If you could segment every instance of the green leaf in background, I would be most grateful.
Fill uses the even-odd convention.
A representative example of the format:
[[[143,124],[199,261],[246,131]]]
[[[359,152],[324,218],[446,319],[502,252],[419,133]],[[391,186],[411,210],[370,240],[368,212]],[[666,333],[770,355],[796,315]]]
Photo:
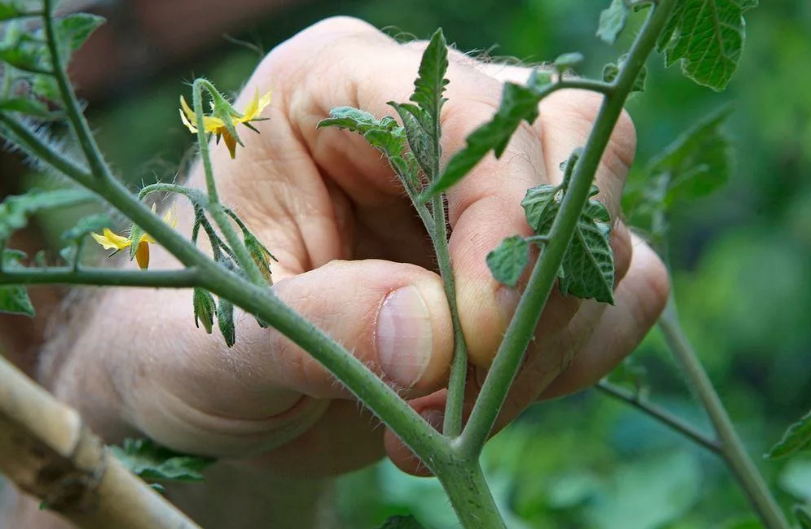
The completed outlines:
[[[27,224],[30,216],[42,210],[55,208],[68,207],[87,202],[95,198],[89,191],[78,189],[60,189],[48,191],[33,189],[22,195],[8,196],[0,205],[0,242],[7,241],[15,231],[24,228]]]
[[[81,47],[87,40],[93,32],[105,22],[104,18],[97,15],[86,13],[75,13],[67,16],[56,21],[56,32],[60,47],[63,51],[63,61],[67,61],[71,55]]]
[[[6,313],[26,315],[32,318],[35,314],[34,308],[24,286],[10,285],[12,286],[0,286],[0,313]],[[22,252],[15,250],[5,249],[2,254],[2,268],[10,270],[24,268],[20,262],[26,255]]]
[[[668,67],[680,61],[683,74],[701,85],[720,91],[725,88],[738,66],[745,40],[745,23],[743,14],[748,10],[758,6],[758,0],[686,0],[678,3],[658,41],[658,49],[665,52],[665,62]]]
[[[392,516],[378,529],[424,529],[424,526],[419,523],[413,516]]]
[[[811,511],[805,507],[800,505],[794,507],[793,511],[800,525],[801,529],[811,529]]]
[[[92,232],[99,232],[112,224],[111,218],[104,214],[94,214],[82,218],[77,222],[75,226],[65,231],[61,237],[64,242],[77,242]]]
[[[538,116],[538,95],[534,89],[511,83],[505,83],[500,107],[491,121],[479,127],[467,137],[465,148],[453,155],[439,179],[432,183],[421,198],[426,199],[448,189],[459,181],[492,150],[497,158],[501,156],[506,148],[512,135],[522,121],[533,123]]]
[[[578,52],[572,52],[563,54],[557,57],[553,63],[557,70],[557,71],[562,72],[575,66],[576,66],[584,61],[584,57],[582,53]]]
[[[625,26],[627,22],[629,14],[629,9],[625,3],[625,0],[612,0],[610,7],[603,10],[600,16],[598,29],[596,35],[602,40],[609,45],[613,45]]]
[[[652,160],[646,169],[646,173],[652,178],[658,175],[667,175],[669,186],[664,200],[669,207],[676,199],[683,198],[691,199],[706,196],[724,185],[729,179],[733,165],[733,152],[730,140],[721,128],[733,109],[725,107],[704,119],[691,129],[683,134],[657,157]]]
[[[788,428],[780,442],[772,448],[766,456],[768,459],[776,459],[790,456],[808,448],[811,447],[811,412],[810,412]]]
[[[13,2],[0,2],[0,22],[10,20],[19,17],[21,13],[18,8],[16,8]]]
[[[603,70],[603,79],[607,82],[613,82],[619,74],[627,59],[627,54],[624,54],[619,58],[617,63],[610,63],[606,64]],[[645,89],[645,83],[647,75],[647,68],[643,66],[631,89],[632,92],[643,92]]]
[[[133,473],[145,480],[188,481],[203,481],[204,477],[201,472],[216,461],[212,459],[182,454],[158,445],[149,439],[143,438],[139,439],[126,439],[121,447],[117,446],[110,447],[113,455],[118,459]]]
[[[609,242],[610,228],[610,216],[606,207],[598,200],[589,200],[580,216],[573,238],[561,264],[559,286],[562,293],[613,304],[614,272],[614,261]],[[545,184],[529,189],[522,203],[529,224],[538,235],[548,236],[563,199],[564,190],[560,187]],[[593,197],[599,191],[596,186],[592,186],[589,197]]]
[[[486,261],[489,268],[496,280],[512,288],[515,286],[523,272],[529,262],[529,244],[521,235],[509,237],[504,239],[497,248],[490,252],[486,257]]]
[[[34,48],[17,45],[13,47],[5,47],[0,50],[0,60],[15,68],[26,72],[38,74],[48,74],[50,70],[47,65],[43,63],[41,51]]]

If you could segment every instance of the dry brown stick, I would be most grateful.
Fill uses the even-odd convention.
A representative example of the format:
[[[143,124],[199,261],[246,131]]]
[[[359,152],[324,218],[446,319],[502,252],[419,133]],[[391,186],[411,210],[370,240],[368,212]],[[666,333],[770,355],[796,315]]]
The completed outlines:
[[[103,442],[86,427],[77,412],[59,401],[0,356],[0,471],[20,489],[41,499],[52,510],[84,529],[201,529],[197,525],[142,481],[130,473],[106,448]]]

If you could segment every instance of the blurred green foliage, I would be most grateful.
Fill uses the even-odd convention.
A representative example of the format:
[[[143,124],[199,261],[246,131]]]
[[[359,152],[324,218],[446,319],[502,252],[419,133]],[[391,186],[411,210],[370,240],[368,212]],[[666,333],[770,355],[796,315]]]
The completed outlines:
[[[737,147],[737,166],[727,187],[706,200],[678,205],[672,218],[670,254],[681,318],[751,452],[786,508],[795,501],[811,502],[811,457],[768,463],[759,456],[779,439],[786,426],[808,411],[811,401],[811,122],[811,3],[801,0],[764,0],[761,7],[748,14],[748,40],[741,67],[727,92],[718,94],[696,86],[674,69],[665,71],[658,56],[649,67],[646,92],[633,98],[628,107],[639,131],[638,168],[702,117],[731,101],[734,111],[727,125]],[[565,399],[538,405],[489,446],[485,461],[500,503],[508,507],[515,528],[678,529],[717,527],[753,527],[746,502],[721,462],[641,414],[590,390]],[[258,36],[266,49],[320,19],[334,14],[358,15],[394,35],[427,38],[439,25],[458,49],[530,62],[548,61],[565,52],[581,51],[587,58],[580,72],[597,77],[605,64],[625,52],[640,21],[639,14],[613,48],[605,46],[595,36],[599,13],[610,1],[580,0],[444,0],[326,0],[298,8],[257,27],[244,39]],[[193,141],[177,117],[177,97],[193,73],[206,75],[222,88],[237,91],[260,57],[229,43],[222,49],[204,59],[91,109],[91,118],[109,159],[131,183],[171,178]],[[412,512],[430,528],[455,527],[449,507],[436,481],[404,477],[386,463],[345,478],[339,489],[346,526],[360,529],[382,523],[389,514]],[[705,419],[685,388],[656,330],[637,352],[637,362],[648,368],[653,401],[708,429]],[[131,141],[121,142],[117,133],[127,125]],[[631,178],[639,178],[642,169],[634,168]]]

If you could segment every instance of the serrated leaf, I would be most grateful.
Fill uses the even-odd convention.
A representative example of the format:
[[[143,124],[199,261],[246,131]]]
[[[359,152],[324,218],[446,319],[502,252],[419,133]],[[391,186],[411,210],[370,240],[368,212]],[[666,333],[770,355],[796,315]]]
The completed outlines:
[[[441,176],[428,187],[421,198],[425,200],[449,188],[458,182],[492,150],[497,158],[501,156],[509,143],[511,137],[522,121],[533,123],[538,116],[538,106],[539,98],[537,92],[531,88],[511,83],[505,83],[500,107],[491,121],[479,127],[466,138],[466,147],[452,157]]]
[[[500,243],[498,247],[489,253],[486,258],[486,262],[491,272],[496,280],[512,288],[516,285],[529,261],[529,244],[522,236],[518,235],[506,238]]]
[[[387,519],[387,521],[378,529],[424,529],[424,526],[419,523],[413,516],[394,516]]]
[[[67,207],[87,202],[95,198],[89,191],[78,189],[62,189],[47,191],[33,189],[26,194],[7,197],[0,205],[0,242],[8,240],[15,231],[23,228],[27,225],[29,217],[41,210],[54,208]]]
[[[5,286],[0,286],[0,313],[7,313],[25,315],[32,317],[35,315],[35,311],[28,295],[25,287],[20,285],[7,285]],[[15,250],[5,249],[2,254],[2,268],[8,270],[20,269],[24,267],[20,262],[26,255],[22,252]]]
[[[401,104],[393,102],[387,103],[393,107],[401,118],[408,143],[414,156],[424,173],[431,178],[433,163],[437,155],[434,151],[434,143],[431,138],[429,118],[421,108],[411,104]]]
[[[811,529],[811,512],[805,507],[797,504],[794,508],[794,513],[802,529]]]
[[[85,43],[92,33],[105,22],[104,18],[97,15],[86,13],[75,13],[67,16],[56,21],[56,31],[61,47],[66,55],[62,60],[66,60]]]
[[[118,459],[133,473],[146,480],[191,481],[203,481],[204,477],[200,472],[215,462],[213,459],[182,454],[161,446],[148,439],[126,439],[121,447],[115,446],[111,447],[112,454]]]
[[[619,58],[617,63],[610,63],[606,64],[603,70],[603,79],[607,82],[613,82],[619,74],[624,65],[627,60],[627,54],[624,54]],[[631,92],[643,92],[645,89],[645,83],[647,75],[647,67],[642,67],[631,89]]]
[[[668,67],[680,61],[683,74],[699,84],[720,92],[725,88],[738,66],[745,40],[745,23],[743,15],[748,10],[757,6],[757,0],[686,0],[677,4],[658,41],[658,49],[665,52],[665,62]]]
[[[766,456],[768,459],[777,459],[790,456],[806,449],[811,448],[811,411],[797,422],[791,425],[786,431],[781,441],[772,448]]]
[[[443,104],[446,100],[443,96],[445,88],[449,82],[445,77],[448,66],[447,44],[442,30],[438,29],[433,35],[423,54],[418,72],[418,77],[415,81],[415,90],[410,99],[417,104],[427,115],[433,124],[438,127],[439,118]]]
[[[651,178],[657,175],[668,175],[668,185],[665,201],[668,206],[680,198],[694,198],[706,196],[725,184],[730,175],[733,163],[732,148],[730,141],[721,128],[731,112],[731,108],[727,107],[711,115],[683,134],[650,163],[645,171]]]
[[[629,15],[629,10],[624,0],[612,0],[611,6],[603,10],[600,16],[598,29],[596,35],[602,40],[612,46],[626,25]]]
[[[592,298],[601,302],[614,304],[614,261],[609,242],[610,230],[610,216],[606,207],[598,200],[588,200],[580,216],[571,242],[564,256],[559,275],[559,288],[564,295],[570,294],[577,297],[587,299]],[[562,188],[544,184],[528,190],[522,204],[529,224],[538,235],[548,235],[565,194]],[[592,185],[589,196],[592,197],[598,193],[598,188]]]
[[[330,110],[330,118],[319,121],[317,128],[335,127],[356,132],[364,136],[374,147],[390,157],[400,155],[405,148],[406,140],[404,130],[393,117],[387,116],[378,121],[372,114],[352,107],[336,107]]]
[[[46,118],[50,117],[50,113],[45,105],[38,101],[26,98],[17,97],[0,101],[0,112],[18,112],[36,117]]]

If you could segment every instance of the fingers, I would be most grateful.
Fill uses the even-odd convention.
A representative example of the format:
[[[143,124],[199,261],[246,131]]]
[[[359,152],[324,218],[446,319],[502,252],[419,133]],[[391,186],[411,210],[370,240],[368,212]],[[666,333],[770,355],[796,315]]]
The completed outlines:
[[[110,381],[128,423],[158,441],[176,449],[219,456],[253,454],[283,444],[313,426],[325,412],[327,399],[351,397],[348,392],[311,356],[275,330],[260,328],[252,317],[237,313],[237,344],[229,350],[216,332],[212,336],[194,328],[190,293],[186,291],[125,291],[112,292],[97,310],[90,327],[76,345],[107,372],[99,378]],[[282,281],[273,287],[274,294],[338,342],[406,397],[434,392],[445,382],[452,349],[451,320],[441,281],[435,274],[413,265],[371,261],[336,262]],[[114,334],[116,349],[99,352],[98,344],[109,343]],[[77,393],[87,381],[77,363]]]

